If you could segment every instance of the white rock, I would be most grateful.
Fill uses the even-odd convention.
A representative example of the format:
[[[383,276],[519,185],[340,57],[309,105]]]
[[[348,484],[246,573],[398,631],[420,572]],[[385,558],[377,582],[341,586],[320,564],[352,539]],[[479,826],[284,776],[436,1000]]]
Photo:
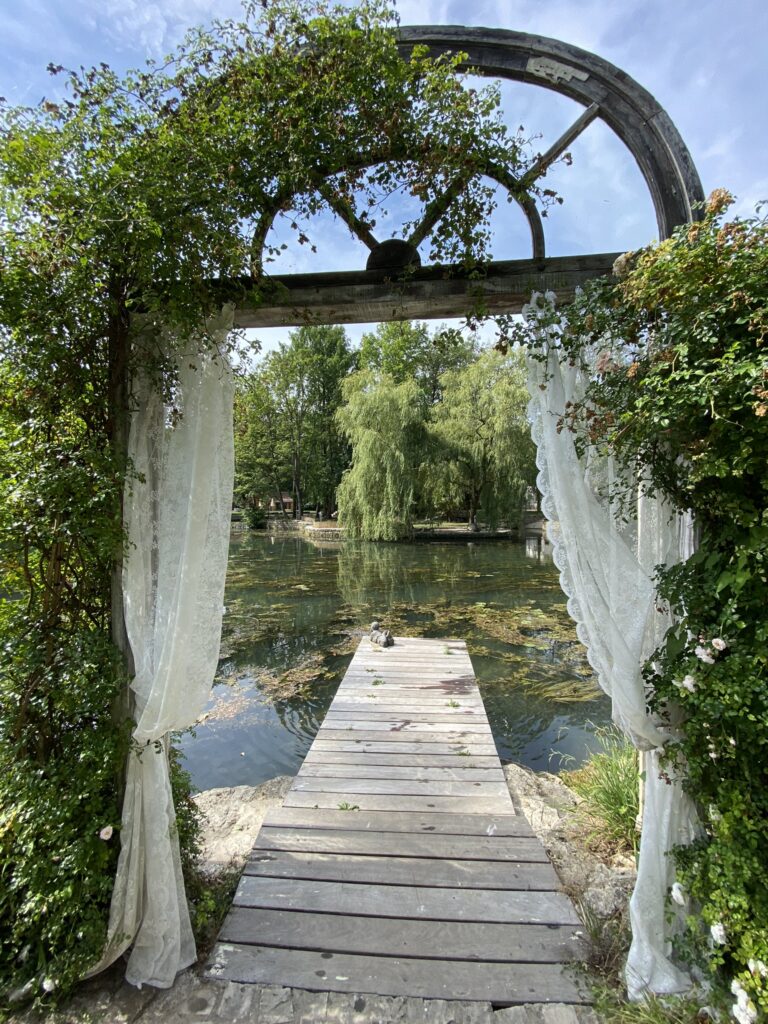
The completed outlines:
[[[207,790],[197,794],[193,798],[204,815],[205,822],[202,840],[202,859],[206,869],[215,870],[231,863],[241,866],[250,852],[267,811],[281,806],[293,780],[291,776],[280,776],[256,787],[242,786]]]

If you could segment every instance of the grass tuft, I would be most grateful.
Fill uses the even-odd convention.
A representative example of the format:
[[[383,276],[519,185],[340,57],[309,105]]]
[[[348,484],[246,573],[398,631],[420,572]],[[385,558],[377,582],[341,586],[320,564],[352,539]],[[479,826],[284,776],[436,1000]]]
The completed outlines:
[[[702,1010],[701,1001],[682,996],[650,996],[639,1002],[629,1002],[623,993],[613,988],[597,986],[592,990],[595,1001],[593,1008],[601,1024],[701,1024],[710,1020],[710,1015]]]
[[[603,853],[636,853],[639,839],[636,823],[639,810],[639,772],[637,751],[615,726],[596,729],[595,733],[601,749],[592,755],[580,769],[561,772],[562,780],[584,800],[576,811],[587,826],[587,839],[590,846]]]

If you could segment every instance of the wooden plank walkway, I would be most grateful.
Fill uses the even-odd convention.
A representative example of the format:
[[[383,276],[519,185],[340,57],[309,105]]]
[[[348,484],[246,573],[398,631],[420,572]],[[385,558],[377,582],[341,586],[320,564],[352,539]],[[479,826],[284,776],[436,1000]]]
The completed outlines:
[[[589,1002],[567,964],[582,955],[580,922],[569,899],[562,892],[545,850],[511,800],[466,647],[463,641],[401,638],[386,650],[362,640],[283,807],[266,817],[207,967],[208,975],[241,983],[279,985],[314,990],[491,1002],[498,1006],[527,1002]]]

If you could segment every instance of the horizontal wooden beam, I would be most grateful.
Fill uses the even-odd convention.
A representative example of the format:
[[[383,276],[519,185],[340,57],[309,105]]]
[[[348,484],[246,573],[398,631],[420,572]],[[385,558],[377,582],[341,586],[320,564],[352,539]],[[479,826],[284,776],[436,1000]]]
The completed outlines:
[[[343,324],[415,319],[439,319],[463,317],[480,307],[491,313],[518,313],[534,291],[553,291],[559,303],[570,302],[576,289],[593,278],[610,274],[617,252],[586,255],[493,262],[470,276],[461,266],[427,267],[416,269],[405,279],[398,279],[397,271],[361,271],[277,276],[270,278],[257,303],[249,298],[249,282],[245,279],[220,283],[222,297],[236,303],[235,325],[241,329],[312,324]]]

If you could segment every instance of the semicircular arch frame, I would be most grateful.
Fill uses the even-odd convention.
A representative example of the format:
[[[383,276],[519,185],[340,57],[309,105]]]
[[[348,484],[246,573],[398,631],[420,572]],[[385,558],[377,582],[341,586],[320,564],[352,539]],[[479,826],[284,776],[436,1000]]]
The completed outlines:
[[[690,154],[676,127],[656,99],[634,79],[611,63],[590,52],[552,38],[507,30],[456,26],[406,26],[399,29],[400,49],[407,52],[415,45],[427,46],[431,55],[465,53],[464,70],[487,76],[519,81],[553,90],[581,104],[586,110],[539,160],[527,177],[543,172],[597,118],[601,118],[626,145],[640,169],[653,201],[660,238],[667,238],[676,226],[700,218],[697,206],[704,198],[701,182]]]
[[[618,253],[601,253],[584,256],[546,257],[543,226],[533,198],[524,189],[535,182],[597,118],[602,120],[628,148],[644,179],[654,206],[660,240],[668,237],[677,226],[700,219],[704,193],[692,158],[674,123],[654,97],[628,74],[595,54],[555,39],[510,30],[456,26],[405,26],[398,29],[399,48],[406,57],[415,46],[425,46],[433,57],[443,54],[465,54],[460,70],[478,75],[518,81],[556,91],[585,108],[567,130],[534,163],[521,180],[506,179],[502,169],[492,168],[489,176],[514,191],[531,228],[533,259],[492,262],[485,266],[482,281],[475,272],[469,280],[463,267],[422,267],[408,275],[407,280],[396,280],[391,271],[369,270],[274,276],[256,308],[242,301],[251,288],[248,279],[222,282],[224,296],[237,302],[236,322],[242,327],[295,326],[307,323],[358,323],[397,319],[461,316],[480,301],[488,311],[518,312],[532,290],[553,291],[562,303],[591,278],[608,274]],[[370,249],[378,243],[351,208],[346,209],[326,195],[327,202]],[[424,227],[433,227],[442,211],[438,208],[425,211]],[[275,212],[265,218],[257,239],[263,243]],[[423,229],[411,239],[417,244],[429,233]],[[325,188],[327,172],[319,177],[318,190]]]

